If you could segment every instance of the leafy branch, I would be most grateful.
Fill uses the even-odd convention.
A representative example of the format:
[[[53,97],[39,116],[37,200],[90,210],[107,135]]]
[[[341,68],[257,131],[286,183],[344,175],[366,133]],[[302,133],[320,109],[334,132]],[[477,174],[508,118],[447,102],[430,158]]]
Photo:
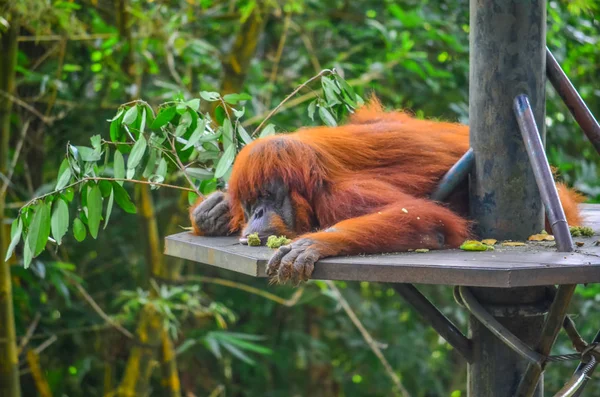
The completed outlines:
[[[55,187],[52,191],[33,198],[24,204],[12,224],[10,242],[6,255],[7,259],[11,257],[17,245],[22,241],[23,266],[28,267],[32,259],[40,255],[49,241],[60,245],[70,227],[76,241],[84,241],[88,234],[96,240],[101,223],[106,229],[115,203],[126,213],[138,212],[123,183],[150,185],[151,189],[167,188],[188,191],[188,202],[193,203],[198,198],[224,187],[228,180],[237,154],[242,147],[251,143],[256,135],[260,138],[275,134],[275,125],[266,123],[289,99],[311,83],[320,78],[323,95],[316,98],[308,106],[309,117],[313,120],[317,111],[322,122],[331,126],[363,102],[353,90],[334,70],[325,69],[299,86],[276,107],[269,114],[251,135],[246,131],[241,120],[246,111],[244,104],[253,97],[245,93],[221,95],[216,92],[200,91],[199,97],[187,100],[180,96],[159,105],[156,112],[145,100],[135,100],[122,104],[109,122],[109,136],[106,140],[98,135],[90,137],[90,146],[67,145],[66,155],[59,168]],[[200,111],[201,101],[217,103],[212,115]],[[185,187],[170,183],[182,175],[190,187]]]

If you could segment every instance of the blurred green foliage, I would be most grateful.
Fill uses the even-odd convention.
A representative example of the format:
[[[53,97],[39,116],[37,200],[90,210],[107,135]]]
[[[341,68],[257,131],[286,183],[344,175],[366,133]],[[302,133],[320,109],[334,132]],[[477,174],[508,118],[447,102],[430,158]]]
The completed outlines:
[[[313,0],[265,1],[246,0],[126,1],[127,34],[120,36],[118,1],[23,0],[9,4],[0,2],[0,30],[9,11],[22,17],[17,83],[18,102],[13,109],[11,147],[15,148],[23,128],[27,133],[8,195],[9,213],[13,218],[24,201],[53,190],[67,144],[86,145],[94,134],[108,138],[110,122],[120,104],[132,97],[142,97],[153,106],[174,98],[193,99],[201,91],[220,92],[230,49],[241,24],[258,8],[265,23],[240,91],[251,94],[245,109],[246,130],[252,131],[272,109],[300,84],[326,68],[335,68],[363,98],[374,92],[387,107],[410,109],[420,116],[468,122],[468,0],[320,1]],[[323,284],[311,281],[295,306],[287,307],[248,292],[205,282],[195,287],[156,286],[159,295],[149,298],[148,268],[145,255],[146,245],[135,216],[114,208],[110,228],[79,244],[67,233],[61,247],[32,260],[30,269],[12,266],[18,336],[23,336],[38,313],[41,319],[29,343],[35,347],[52,338],[40,357],[54,396],[103,396],[107,368],[120,380],[132,342],[103,321],[74,286],[80,282],[96,302],[127,329],[134,330],[139,308],[151,298],[160,308],[176,341],[182,388],[204,397],[222,389],[225,396],[385,396],[392,394],[392,383],[378,360]],[[385,284],[339,283],[340,288],[413,397],[465,396],[466,369],[464,361]],[[599,6],[593,1],[548,2],[548,45],[593,112],[600,116],[600,25],[597,19]],[[548,154],[562,177],[597,203],[600,198],[599,159],[552,88],[548,86],[547,121]],[[579,286],[573,307],[581,333],[590,340],[599,325],[600,285]],[[279,112],[271,121],[278,132],[323,122],[306,114],[315,85],[299,91],[294,105]],[[449,287],[425,287],[423,291],[465,330],[467,313],[455,304]],[[176,192],[163,189],[154,192],[158,225],[168,225],[174,213],[186,215]],[[266,282],[188,263],[182,273],[219,277],[267,290]],[[575,368],[572,363],[551,364],[545,376],[548,393],[558,389]],[[24,396],[36,395],[26,369],[21,376]],[[588,387],[585,396],[600,396],[598,376]],[[289,297],[294,291],[285,287],[268,287],[269,292]],[[569,343],[562,337],[555,353],[572,352]],[[201,187],[209,191],[218,187],[214,181]],[[158,378],[154,395],[162,395]]]

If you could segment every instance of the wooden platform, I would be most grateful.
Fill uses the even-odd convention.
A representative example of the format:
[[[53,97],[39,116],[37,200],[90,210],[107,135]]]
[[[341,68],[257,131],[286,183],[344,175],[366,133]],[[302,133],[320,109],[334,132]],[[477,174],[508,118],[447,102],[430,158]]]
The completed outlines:
[[[315,265],[313,279],[346,280],[495,287],[503,288],[540,285],[594,283],[600,282],[600,246],[594,245],[600,238],[600,205],[582,205],[585,225],[592,227],[597,234],[591,238],[574,238],[574,241],[585,243],[582,247],[578,247],[574,253],[559,253],[551,242],[528,242],[525,247],[503,247],[497,243],[495,251],[481,252],[467,252],[460,250],[433,251],[426,253],[405,253],[326,258]],[[265,265],[274,251],[266,247],[250,247],[241,245],[235,237],[198,237],[186,232],[166,237],[165,254],[258,277],[265,277]]]

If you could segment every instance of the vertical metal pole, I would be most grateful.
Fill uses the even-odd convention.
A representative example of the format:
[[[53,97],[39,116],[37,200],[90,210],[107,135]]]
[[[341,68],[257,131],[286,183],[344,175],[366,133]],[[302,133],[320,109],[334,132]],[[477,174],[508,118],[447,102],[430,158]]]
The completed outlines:
[[[503,239],[524,240],[544,227],[544,210],[536,182],[512,108],[512,101],[519,94],[525,94],[529,97],[542,140],[545,141],[545,76],[546,0],[470,0],[470,143],[474,151],[475,163],[471,175],[470,212],[477,225],[477,231],[481,237]],[[473,343],[473,362],[468,367],[468,396],[473,397],[513,397],[528,363],[495,336],[475,318],[470,316],[470,333]],[[517,306],[545,299],[545,292],[538,288],[516,289],[486,289],[473,289],[474,295],[484,304],[508,304]],[[542,314],[497,318],[505,327],[530,346],[537,341],[544,321]],[[534,395],[540,397],[544,394],[541,380]]]
[[[542,139],[545,142],[545,66],[546,12],[545,0],[470,0],[470,104],[469,109],[470,141],[475,153],[475,164],[471,182],[471,214],[477,221],[480,236],[501,239],[523,240],[543,229],[543,208],[536,182],[513,111],[513,99],[520,94],[528,95]]]

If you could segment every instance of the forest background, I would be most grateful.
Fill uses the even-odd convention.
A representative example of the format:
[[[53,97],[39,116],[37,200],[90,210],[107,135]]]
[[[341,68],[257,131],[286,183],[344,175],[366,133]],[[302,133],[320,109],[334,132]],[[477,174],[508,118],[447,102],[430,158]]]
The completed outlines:
[[[162,239],[188,225],[187,208],[196,193],[150,183],[173,185],[207,194],[224,184],[236,151],[255,136],[290,131],[302,126],[338,123],[362,99],[375,92],[387,108],[406,108],[420,116],[468,123],[468,57],[469,7],[467,0],[328,0],[189,0],[185,1],[97,0],[0,0],[0,169],[3,181],[0,196],[0,390],[5,386],[6,396],[246,396],[250,397],[329,396],[465,396],[466,367],[463,359],[385,284],[311,282],[300,288],[268,286],[268,282],[162,256]],[[548,2],[548,45],[594,114],[600,116],[600,5],[593,0],[553,1]],[[585,193],[591,203],[600,201],[599,158],[552,88],[547,87],[547,152],[561,179]],[[600,324],[600,285],[579,286],[571,309],[583,335],[590,340]],[[465,330],[467,313],[454,303],[450,287],[423,287],[423,291]],[[129,164],[135,152],[147,169],[135,171],[142,183],[102,182],[89,176],[111,171],[113,179],[123,170],[121,148]],[[173,150],[140,150],[145,125],[158,131],[173,127],[165,142],[173,142]],[[552,364],[545,375],[548,393],[557,390],[573,371],[573,363]],[[34,226],[47,225],[48,236],[68,226],[60,244],[32,241]],[[12,255],[3,260],[21,218],[24,236]],[[600,377],[587,387],[586,396],[600,396]],[[112,213],[99,216],[93,203],[113,205]],[[572,352],[569,343],[562,337],[555,352]],[[285,104],[264,125],[260,123],[287,97]],[[197,149],[192,156],[181,147],[192,140]],[[46,194],[48,209],[30,199]],[[72,182],[75,186],[54,195],[55,188]],[[109,215],[110,225],[98,229],[97,222]],[[174,119],[159,126],[161,111]],[[215,133],[212,141],[200,137],[208,131]],[[192,130],[200,124],[204,128],[196,137]],[[63,224],[65,210],[73,221]],[[178,166],[185,155],[185,172]],[[35,252],[26,251],[30,240]]]

